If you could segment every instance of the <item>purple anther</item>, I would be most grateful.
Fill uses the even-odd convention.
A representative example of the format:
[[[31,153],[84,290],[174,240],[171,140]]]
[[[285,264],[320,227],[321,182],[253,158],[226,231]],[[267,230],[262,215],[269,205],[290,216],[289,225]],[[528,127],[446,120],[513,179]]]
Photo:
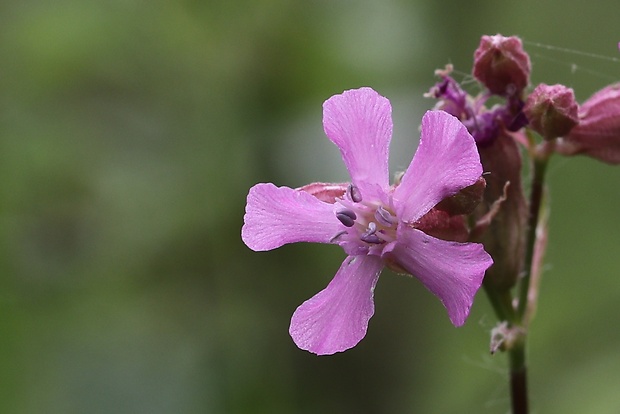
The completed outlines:
[[[341,223],[347,227],[352,227],[354,224],[357,217],[355,213],[353,211],[344,209],[336,213],[336,217],[338,218]]]
[[[372,222],[370,222],[367,229],[365,233],[360,236],[360,239],[365,242],[373,244],[379,244],[384,243],[384,240],[383,240],[376,235],[377,228],[376,223]]]
[[[362,201],[362,196],[360,191],[358,187],[351,183],[348,188],[348,192],[350,197],[353,202],[358,203]]]
[[[376,234],[364,234],[359,238],[363,241],[367,243],[374,244],[380,244],[384,243],[384,240],[380,239]]]
[[[378,222],[383,225],[388,227],[392,225],[395,221],[395,217],[391,215],[391,213],[386,209],[382,206],[380,206],[375,212],[375,217]]]

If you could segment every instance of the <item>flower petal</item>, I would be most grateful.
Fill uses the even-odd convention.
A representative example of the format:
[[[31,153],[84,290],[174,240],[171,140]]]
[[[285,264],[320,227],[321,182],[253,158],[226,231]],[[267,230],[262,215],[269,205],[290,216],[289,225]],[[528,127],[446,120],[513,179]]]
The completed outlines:
[[[370,87],[346,91],[342,94],[333,96],[323,104],[323,123],[325,132],[331,141],[339,147],[342,157],[354,184],[358,186],[362,192],[362,196],[369,195],[364,193],[365,189],[371,192],[375,191],[367,188],[367,184],[378,185],[385,190],[389,184],[389,169],[388,164],[389,148],[392,132],[391,106],[388,99],[380,95]]]
[[[468,316],[475,295],[483,280],[486,269],[493,263],[492,258],[483,250],[483,244],[451,242],[438,239],[428,235],[419,230],[405,227],[399,228],[398,241],[389,246],[384,251],[384,258],[395,263],[419,279],[433,294],[439,298],[446,308],[451,322],[456,326],[462,325]]]
[[[316,182],[297,188],[296,190],[304,191],[312,195],[318,199],[322,201],[327,203],[334,204],[338,198],[343,198],[346,191],[349,186],[349,183],[328,183]]]
[[[249,190],[242,231],[242,238],[245,244],[253,250],[258,251],[270,250],[288,243],[299,242],[313,242],[328,243],[343,227],[333,211],[333,205],[322,201],[307,192],[296,190],[286,187],[277,187],[270,183],[262,183],[254,186]]]
[[[395,190],[393,198],[396,211],[402,221],[413,222],[417,220],[443,199],[456,193],[462,189],[475,183],[482,173],[482,168],[476,145],[474,140],[465,127],[457,118],[443,111],[427,111],[422,120],[422,128],[420,142],[417,150],[411,163],[398,186]]]
[[[376,256],[349,256],[343,263],[333,279],[326,288],[298,307],[292,317],[289,333],[298,347],[319,355],[327,355],[346,350],[353,347],[365,336],[369,320],[374,313],[373,292],[383,266],[381,259]]]
[[[583,154],[610,164],[620,164],[620,82],[608,86],[597,92],[584,102],[579,111],[580,120],[578,125],[573,128],[568,135],[558,141],[556,151],[564,155],[570,155]]]

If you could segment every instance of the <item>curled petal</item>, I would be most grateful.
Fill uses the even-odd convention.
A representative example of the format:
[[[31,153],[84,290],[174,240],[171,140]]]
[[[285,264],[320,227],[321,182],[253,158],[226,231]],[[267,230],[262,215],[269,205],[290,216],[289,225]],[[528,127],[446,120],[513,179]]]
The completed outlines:
[[[475,142],[465,127],[457,118],[443,111],[427,111],[422,120],[422,126],[420,142],[417,150],[411,163],[394,193],[394,203],[398,216],[404,221],[413,222],[417,220],[443,199],[453,195],[462,189],[475,183],[482,174],[482,167]]]
[[[346,91],[342,94],[331,97],[323,104],[323,123],[325,132],[331,141],[339,147],[343,160],[349,172],[353,182],[360,187],[363,197],[369,196],[364,192],[366,184],[378,185],[385,190],[389,184],[389,171],[388,167],[389,145],[392,134],[391,106],[388,100],[369,87]]]
[[[428,235],[419,230],[410,228],[399,228],[399,241],[384,249],[384,257],[418,278],[434,295],[438,297],[446,308],[451,322],[456,326],[462,325],[469,314],[475,294],[481,285],[486,270],[493,262],[491,258],[484,250],[482,244],[451,242],[438,239]]]
[[[582,104],[579,113],[580,123],[569,132],[564,138],[558,141],[556,150],[565,155],[583,154],[610,164],[620,164],[620,82],[608,86],[597,92]]]
[[[322,201],[307,192],[296,190],[286,187],[277,187],[270,183],[262,183],[254,186],[249,191],[242,230],[242,238],[245,244],[253,250],[258,251],[270,250],[288,243],[299,242],[310,242],[329,243],[336,233],[342,230],[342,225],[333,211],[333,205]]]
[[[383,266],[381,259],[375,256],[349,256],[343,263],[333,279],[326,288],[299,306],[293,315],[289,331],[291,336],[298,347],[319,355],[327,355],[346,350],[353,347],[365,336],[369,320],[374,313],[374,304],[373,299],[374,289]]]
[[[304,191],[312,195],[318,199],[324,202],[332,204],[338,199],[343,197],[350,185],[349,183],[328,183],[316,182],[297,188],[297,190]]]

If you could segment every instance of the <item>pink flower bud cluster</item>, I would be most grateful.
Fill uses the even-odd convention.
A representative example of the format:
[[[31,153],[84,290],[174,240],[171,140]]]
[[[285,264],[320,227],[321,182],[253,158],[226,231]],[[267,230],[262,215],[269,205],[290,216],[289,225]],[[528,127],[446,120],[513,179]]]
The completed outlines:
[[[488,173],[483,199],[471,216],[478,224],[479,237],[472,238],[482,243],[494,259],[494,265],[487,270],[484,282],[490,290],[507,291],[513,287],[522,271],[522,258],[525,252],[528,205],[521,182],[522,164],[520,146],[526,146],[528,153],[545,158],[555,152],[567,156],[582,154],[610,164],[620,164],[620,83],[607,86],[579,105],[572,88],[559,84],[552,85],[542,84],[530,89],[531,62],[520,39],[513,36],[507,37],[499,35],[483,36],[474,54],[472,74],[479,84],[482,91],[476,95],[470,95],[452,76],[452,65],[436,72],[440,79],[426,96],[437,99],[436,109],[441,109],[457,117],[465,126],[476,142],[484,171]],[[494,105],[488,105],[492,96]],[[536,134],[543,138],[536,140]]]
[[[548,141],[553,141],[555,152],[568,156],[582,154],[610,164],[620,164],[620,82],[603,88],[579,106],[572,88],[559,84],[553,85],[539,84],[528,94],[531,69],[531,63],[520,39],[514,36],[506,37],[498,34],[493,36],[482,36],[478,47],[474,53],[473,75],[483,88],[483,92],[476,96],[471,96],[465,92],[458,82],[450,76],[452,67],[436,72],[442,78],[426,95],[438,99],[436,107],[450,113],[460,119],[475,139],[479,147],[489,146],[499,137],[507,135],[521,135],[521,142],[526,141],[523,135],[524,127],[534,131]],[[489,108],[485,104],[492,95],[498,97],[504,101]]]

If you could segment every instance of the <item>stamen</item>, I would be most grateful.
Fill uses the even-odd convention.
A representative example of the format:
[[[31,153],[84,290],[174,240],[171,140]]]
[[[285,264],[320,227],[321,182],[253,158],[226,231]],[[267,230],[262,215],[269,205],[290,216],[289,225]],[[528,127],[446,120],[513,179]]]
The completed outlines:
[[[380,239],[376,234],[367,234],[365,233],[359,238],[363,241],[367,243],[374,244],[380,244],[384,243],[384,240]]]
[[[380,207],[375,211],[375,217],[378,222],[383,225],[389,227],[395,222],[395,217],[387,210],[382,206],[378,206]]]
[[[368,226],[368,228],[366,232],[360,236],[360,239],[365,242],[373,244],[381,244],[385,242],[375,234],[377,230],[377,228],[376,223],[372,222],[370,222]]]
[[[337,211],[336,216],[341,223],[347,227],[352,227],[354,224],[357,217],[355,213],[356,212],[354,212],[350,210],[342,210],[338,212]]]
[[[362,197],[361,192],[360,192],[358,187],[352,183],[348,186],[347,190],[352,201],[356,203],[358,203],[362,201]]]

